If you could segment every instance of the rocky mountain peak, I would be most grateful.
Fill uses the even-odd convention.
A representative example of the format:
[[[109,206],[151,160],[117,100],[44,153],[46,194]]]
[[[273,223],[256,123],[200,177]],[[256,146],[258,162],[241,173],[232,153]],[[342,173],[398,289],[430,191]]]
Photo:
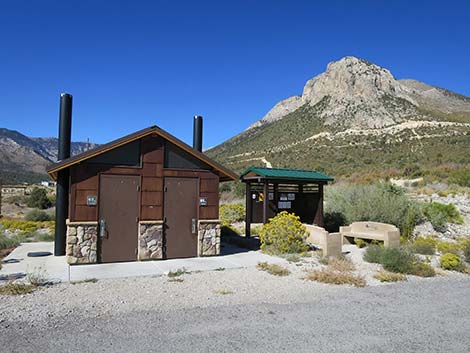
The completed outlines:
[[[470,98],[440,88],[412,80],[396,80],[390,71],[366,60],[351,56],[347,56],[339,60],[332,62],[327,65],[326,71],[307,81],[303,89],[302,95],[290,97],[278,103],[260,120],[254,123],[250,128],[274,122],[284,117],[305,105],[314,106],[323,101],[323,106],[318,118],[324,119],[324,124],[344,129],[351,128],[380,128],[403,122],[404,118],[411,116],[419,117],[423,115],[422,111],[432,109],[446,113],[470,111]]]

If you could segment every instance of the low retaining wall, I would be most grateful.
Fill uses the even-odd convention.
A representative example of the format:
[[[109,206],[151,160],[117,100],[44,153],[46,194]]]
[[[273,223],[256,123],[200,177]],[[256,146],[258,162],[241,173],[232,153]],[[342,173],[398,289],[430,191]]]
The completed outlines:
[[[138,260],[142,261],[145,260],[163,259],[163,221],[139,221],[138,246]]]
[[[220,254],[220,220],[198,220],[198,256],[212,256]]]
[[[304,224],[308,231],[309,235],[306,241],[311,244],[315,245],[322,249],[324,257],[339,257],[342,253],[342,238],[340,233],[330,233],[323,228],[314,225]]]
[[[66,244],[67,242],[66,250],[67,262],[70,264],[90,264],[97,263],[97,244],[98,222],[71,222],[67,221],[67,225]]]

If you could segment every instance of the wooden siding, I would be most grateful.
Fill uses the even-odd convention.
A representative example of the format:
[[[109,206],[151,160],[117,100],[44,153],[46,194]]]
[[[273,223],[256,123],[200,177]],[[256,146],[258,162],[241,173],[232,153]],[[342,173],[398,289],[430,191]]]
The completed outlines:
[[[87,196],[99,196],[99,174],[118,174],[139,175],[141,179],[140,220],[163,220],[163,200],[164,196],[163,183],[164,177],[186,177],[197,178],[201,181],[199,185],[200,197],[207,197],[208,205],[199,207],[199,219],[218,219],[219,213],[218,207],[219,201],[218,187],[219,183],[219,177],[211,171],[201,170],[163,169],[164,159],[164,146],[163,139],[158,136],[147,136],[141,139],[141,167],[119,167],[103,165],[94,165],[83,163],[75,165],[70,168],[71,174],[71,179],[69,217],[71,221],[98,221],[98,206],[87,206]]]

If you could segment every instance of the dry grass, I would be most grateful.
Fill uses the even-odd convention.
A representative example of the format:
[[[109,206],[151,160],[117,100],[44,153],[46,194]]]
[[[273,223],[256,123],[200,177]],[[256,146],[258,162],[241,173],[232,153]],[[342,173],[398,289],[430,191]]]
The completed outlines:
[[[30,293],[36,290],[37,286],[30,284],[18,283],[12,282],[10,282],[2,286],[0,286],[0,295],[22,295]]]
[[[167,275],[169,278],[173,278],[181,276],[185,274],[189,274],[191,272],[188,272],[184,267],[180,269],[178,269],[175,271],[169,271]]]
[[[340,285],[344,284],[351,285],[358,287],[363,287],[367,284],[365,280],[362,276],[358,276],[348,272],[341,272],[333,270],[330,268],[326,268],[319,270],[307,270],[305,279],[308,280],[331,284]]]
[[[335,271],[343,272],[347,272],[354,271],[355,267],[351,260],[350,260],[346,258],[337,259],[333,258],[328,261],[328,268]]]
[[[257,265],[257,269],[268,272],[269,273],[273,275],[280,276],[286,276],[290,274],[290,271],[286,268],[282,266],[275,264],[270,264],[266,262],[259,262]]]
[[[400,273],[396,273],[390,272],[383,270],[381,270],[374,275],[374,278],[378,279],[381,282],[391,282],[406,281],[407,279],[405,275]]]
[[[98,281],[98,279],[94,278],[88,278],[83,280],[77,281],[71,281],[70,284],[74,285],[78,284],[89,283],[97,283]]]
[[[229,295],[234,294],[234,292],[229,290],[221,289],[223,290],[219,290],[213,292],[216,294],[223,295]]]
[[[180,283],[184,282],[184,279],[183,278],[173,277],[175,278],[170,278],[169,277],[168,282],[173,283]]]

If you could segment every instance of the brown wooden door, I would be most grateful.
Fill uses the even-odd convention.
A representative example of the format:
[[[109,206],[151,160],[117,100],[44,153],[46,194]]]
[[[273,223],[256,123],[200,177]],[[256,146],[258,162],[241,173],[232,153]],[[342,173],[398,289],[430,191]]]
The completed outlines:
[[[165,178],[164,214],[165,218],[165,255],[167,259],[176,258],[193,257],[197,256],[197,243],[198,198],[198,179],[190,178]]]
[[[100,175],[100,182],[99,205],[99,232],[101,241],[100,244],[100,258],[101,262],[135,261],[137,259],[138,231],[139,199],[139,190],[140,176],[118,175]]]

